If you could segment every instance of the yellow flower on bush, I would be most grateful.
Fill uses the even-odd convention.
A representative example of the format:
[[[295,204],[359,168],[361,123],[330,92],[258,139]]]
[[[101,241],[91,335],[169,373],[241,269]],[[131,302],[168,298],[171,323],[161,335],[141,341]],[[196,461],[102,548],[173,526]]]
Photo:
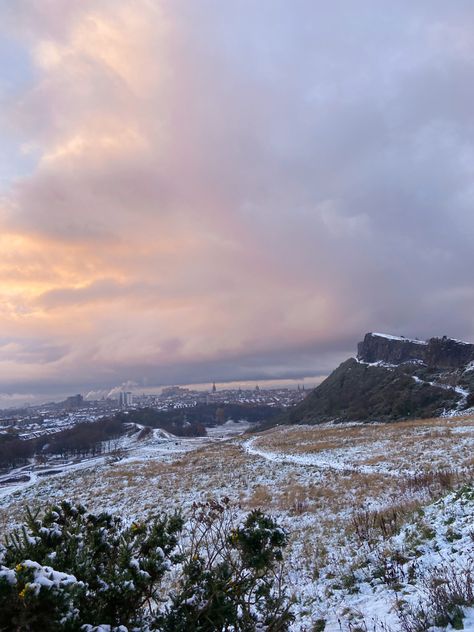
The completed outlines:
[[[26,593],[29,587],[29,584],[27,583],[20,593],[18,595],[20,599],[24,599],[26,595]]]
[[[236,543],[238,541],[239,537],[239,535],[237,530],[233,529],[231,532],[230,536],[230,540],[232,543]]]

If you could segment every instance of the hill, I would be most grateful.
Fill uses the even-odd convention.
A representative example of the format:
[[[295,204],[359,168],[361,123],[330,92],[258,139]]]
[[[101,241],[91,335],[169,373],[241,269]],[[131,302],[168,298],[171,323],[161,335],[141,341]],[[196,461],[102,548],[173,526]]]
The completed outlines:
[[[292,601],[291,608],[296,617],[290,632],[346,632],[359,630],[404,632],[423,629],[414,626],[419,611],[424,612],[425,629],[445,630],[452,617],[441,622],[439,608],[456,604],[456,625],[470,631],[474,627],[474,598],[472,594],[472,527],[474,516],[474,490],[468,486],[472,481],[472,446],[474,438],[474,417],[411,421],[392,424],[345,424],[279,427],[262,433],[222,439],[212,432],[204,438],[184,437],[178,447],[174,438],[163,437],[162,450],[138,441],[135,451],[120,461],[97,459],[8,489],[0,487],[0,539],[22,524],[25,504],[35,509],[67,500],[87,507],[86,516],[101,516],[98,529],[121,520],[140,538],[147,533],[149,515],[181,508],[187,525],[205,503],[212,503],[213,513],[227,520],[228,514],[218,509],[222,499],[227,499],[239,527],[250,511],[260,508],[277,519],[280,527],[291,534],[285,553],[282,580]],[[119,606],[126,606],[133,594],[147,575],[141,574],[151,549],[134,554],[133,541],[123,558],[103,547],[100,554],[130,563],[125,575],[114,575],[100,593],[101,600],[125,577],[127,588],[117,592]],[[103,538],[84,540],[85,566],[99,582],[102,571],[114,573],[114,565],[97,567],[89,549]],[[45,546],[46,564],[55,568],[59,558],[76,552],[55,538],[46,542],[59,547],[56,559]],[[4,576],[13,578],[23,570],[20,580],[30,582],[31,567],[17,570],[17,559],[8,567],[2,558]],[[39,522],[40,536],[27,537],[28,560],[33,561],[34,538],[55,536],[54,524],[43,529]],[[11,595],[6,607],[20,600],[22,584],[2,587]],[[194,564],[189,599],[201,585],[194,582],[202,567]],[[175,591],[178,567],[173,565],[167,574]],[[179,542],[185,552],[191,540],[187,528]],[[169,626],[166,630],[196,630],[196,626]],[[224,574],[225,587],[234,590],[234,579]],[[86,613],[96,617],[100,610],[95,603]],[[82,566],[82,558],[72,556],[73,562]],[[108,514],[114,515],[113,522],[104,524]],[[440,586],[446,599],[438,599]],[[19,627],[3,625],[8,632]],[[191,600],[192,607],[204,602]],[[207,630],[225,629],[208,625]],[[211,583],[213,594],[219,584]],[[41,624],[33,629],[47,631]],[[459,589],[464,595],[461,607]],[[166,605],[158,599],[157,608]]]
[[[334,420],[341,421],[391,421],[415,417],[426,418],[465,410],[474,404],[474,345],[445,337],[425,341],[369,332],[358,346],[358,356],[345,361],[299,405],[292,409],[285,420],[291,423],[321,423]]]

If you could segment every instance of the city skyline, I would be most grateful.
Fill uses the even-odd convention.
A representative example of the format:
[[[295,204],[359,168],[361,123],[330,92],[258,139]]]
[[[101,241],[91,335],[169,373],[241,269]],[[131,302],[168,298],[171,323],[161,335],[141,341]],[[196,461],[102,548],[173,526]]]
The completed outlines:
[[[217,393],[242,390],[244,392],[255,391],[257,386],[263,391],[292,390],[307,393],[321,383],[326,376],[311,376],[299,380],[295,379],[256,380],[220,382],[207,382],[180,384],[172,384],[149,387],[145,387],[136,383],[127,382],[109,389],[94,389],[85,391],[81,394],[86,402],[98,401],[105,399],[112,399],[120,401],[120,394],[129,391],[133,397],[140,396],[160,396],[165,389],[182,388],[190,392],[211,393],[215,384]],[[32,394],[25,398],[25,394],[14,394],[4,393],[0,394],[0,410],[5,410],[27,406],[37,406],[51,402],[59,402],[67,399],[75,389],[70,391]]]
[[[0,408],[14,400],[30,401],[76,392],[109,391],[127,382],[146,389],[173,384],[320,380],[355,350],[367,331],[381,331],[426,339],[439,334],[474,341],[473,237],[474,109],[472,3],[425,0],[416,3],[367,0],[358,3],[310,1],[118,0],[20,0],[0,3],[0,134]]]

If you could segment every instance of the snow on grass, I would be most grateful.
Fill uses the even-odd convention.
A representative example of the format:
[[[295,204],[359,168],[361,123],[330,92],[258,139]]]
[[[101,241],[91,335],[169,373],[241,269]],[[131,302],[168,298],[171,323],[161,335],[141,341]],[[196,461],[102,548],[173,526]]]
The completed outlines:
[[[270,461],[277,463],[288,463],[296,465],[317,467],[323,469],[332,469],[345,472],[357,472],[367,474],[384,472],[389,475],[399,475],[400,473],[378,466],[359,465],[355,466],[350,463],[347,457],[356,454],[360,454],[363,452],[354,448],[347,448],[337,451],[333,449],[327,450],[323,450],[316,454],[291,454],[280,452],[273,452],[255,447],[256,438],[252,438],[241,445],[248,454],[258,456]]]
[[[194,502],[228,496],[242,515],[256,507],[272,514],[291,534],[284,579],[293,598],[297,618],[292,632],[310,632],[318,620],[325,619],[327,632],[345,630],[357,624],[371,626],[385,622],[395,630],[401,630],[396,601],[401,598],[413,606],[424,595],[420,572],[410,584],[414,562],[428,574],[440,556],[457,566],[467,559],[459,550],[472,550],[468,522],[473,520],[473,503],[463,496],[445,495],[453,488],[472,480],[474,428],[473,418],[412,421],[393,424],[349,424],[283,427],[252,436],[234,437],[227,435],[239,426],[213,429],[206,440],[186,439],[164,442],[161,436],[135,443],[122,461],[96,460],[22,487],[0,499],[0,530],[6,531],[19,524],[25,504],[40,505],[68,498],[86,505],[91,511],[104,510],[116,512],[129,521],[143,518],[146,514],[173,510],[178,506],[188,511]],[[446,540],[448,525],[460,536],[459,543]]]

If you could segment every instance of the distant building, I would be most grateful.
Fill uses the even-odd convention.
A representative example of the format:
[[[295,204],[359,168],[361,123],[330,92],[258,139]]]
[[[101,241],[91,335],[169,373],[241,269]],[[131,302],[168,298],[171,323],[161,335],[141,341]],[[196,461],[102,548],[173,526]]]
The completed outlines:
[[[189,389],[177,386],[169,386],[171,387],[166,387],[162,389],[161,395],[163,398],[172,397],[183,396],[190,393]]]
[[[17,423],[17,419],[15,418],[7,418],[9,419],[4,419],[0,420],[0,427],[4,427],[13,426]]]
[[[78,394],[73,396],[67,397],[67,398],[64,402],[64,408],[67,410],[74,410],[83,406],[84,400],[82,394]]]
[[[212,392],[215,393],[217,391],[215,382],[213,383]]]
[[[119,404],[121,408],[129,408],[133,403],[133,396],[131,392],[120,392],[119,397]]]

